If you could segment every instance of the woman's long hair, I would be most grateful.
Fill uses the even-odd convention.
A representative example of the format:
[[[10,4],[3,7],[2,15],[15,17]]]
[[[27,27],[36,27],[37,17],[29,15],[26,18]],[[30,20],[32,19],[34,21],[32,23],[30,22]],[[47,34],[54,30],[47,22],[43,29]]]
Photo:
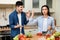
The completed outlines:
[[[50,16],[50,11],[48,6],[47,5],[43,5],[41,8],[41,12],[43,16],[42,9],[44,7],[45,7],[49,10],[48,11],[47,15]]]

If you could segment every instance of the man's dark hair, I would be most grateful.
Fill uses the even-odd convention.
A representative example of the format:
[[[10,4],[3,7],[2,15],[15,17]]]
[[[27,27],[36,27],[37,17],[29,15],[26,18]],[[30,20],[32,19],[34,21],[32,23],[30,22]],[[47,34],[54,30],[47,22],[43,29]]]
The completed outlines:
[[[15,6],[19,6],[17,7],[22,6],[23,6],[23,2],[21,1],[17,1],[15,5]]]
[[[44,7],[46,7],[48,10],[48,16],[50,16],[50,11],[48,6],[47,5],[43,5],[41,8],[41,12],[43,16],[42,9]]]

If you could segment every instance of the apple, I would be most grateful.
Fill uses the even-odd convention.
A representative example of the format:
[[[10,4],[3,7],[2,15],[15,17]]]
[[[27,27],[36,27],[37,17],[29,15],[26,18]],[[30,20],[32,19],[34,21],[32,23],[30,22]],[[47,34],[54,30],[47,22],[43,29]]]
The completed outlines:
[[[37,33],[37,36],[42,36],[42,33]]]
[[[28,40],[32,40],[29,38],[25,39]]]
[[[56,36],[60,36],[60,32],[55,32],[55,36],[54,34],[55,38]]]
[[[27,32],[26,35],[27,38],[32,38],[32,34],[29,32]]]
[[[55,40],[59,40],[59,37],[55,37]]]
[[[46,34],[46,38],[49,38],[51,35],[52,34]]]
[[[14,37],[13,40],[18,40],[18,35]]]
[[[55,37],[52,35],[50,38],[50,40],[55,40]]]
[[[47,38],[47,40],[50,40],[50,38]]]

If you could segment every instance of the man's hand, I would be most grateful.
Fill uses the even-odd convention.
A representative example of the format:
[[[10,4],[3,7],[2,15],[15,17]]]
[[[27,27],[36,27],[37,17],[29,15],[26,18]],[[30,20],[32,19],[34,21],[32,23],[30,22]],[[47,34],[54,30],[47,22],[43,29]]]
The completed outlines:
[[[15,28],[19,28],[23,26],[17,25],[16,24]]]
[[[15,27],[16,28],[22,27],[22,25],[21,27],[18,23]]]

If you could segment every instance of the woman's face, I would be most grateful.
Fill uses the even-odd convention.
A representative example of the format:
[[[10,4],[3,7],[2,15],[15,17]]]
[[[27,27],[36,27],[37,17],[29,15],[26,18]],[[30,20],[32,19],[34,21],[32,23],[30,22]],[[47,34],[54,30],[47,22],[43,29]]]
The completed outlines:
[[[42,10],[43,15],[47,15],[48,11],[47,7],[43,7]]]

